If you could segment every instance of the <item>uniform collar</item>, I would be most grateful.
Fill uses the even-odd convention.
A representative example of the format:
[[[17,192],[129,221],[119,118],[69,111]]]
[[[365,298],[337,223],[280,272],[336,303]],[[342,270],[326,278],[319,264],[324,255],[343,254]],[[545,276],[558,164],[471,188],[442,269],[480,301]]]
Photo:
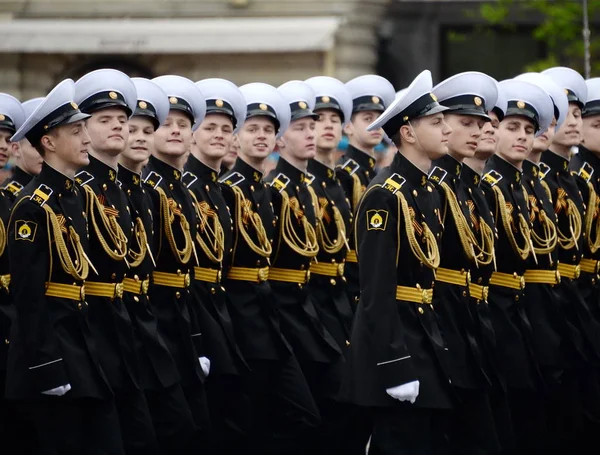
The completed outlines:
[[[129,186],[141,186],[141,182],[142,180],[141,175],[119,164],[118,167],[118,171],[119,181],[123,183],[124,185]]]
[[[16,166],[14,170],[12,180],[13,180],[19,183],[24,186],[25,186],[32,180],[33,176],[29,174],[20,168],[21,167]]]
[[[548,165],[553,172],[569,172],[569,161],[561,156],[549,150],[547,150],[542,153],[541,161]]]
[[[447,154],[441,158],[434,161],[432,166],[438,166],[445,170],[448,174],[448,176],[455,180],[459,179],[460,177],[463,165],[453,157]]]
[[[258,183],[262,182],[263,177],[263,173],[259,171],[247,163],[242,159],[238,157],[231,170],[232,171],[225,174],[228,175],[232,172],[237,172],[243,176],[244,176],[246,180],[253,182]]]
[[[347,151],[345,155],[349,158],[353,159],[355,161],[361,166],[366,169],[371,171],[375,169],[376,162],[375,158],[353,146],[349,144],[348,145]]]
[[[523,176],[523,172],[518,169],[507,161],[497,155],[494,155],[488,159],[485,168],[484,172],[486,173],[491,170],[498,172],[508,183],[517,184],[521,184]]]
[[[280,157],[277,164],[275,170],[277,173],[281,173],[287,176],[293,184],[305,183],[307,173],[297,168],[287,161],[282,157]]]
[[[74,179],[68,177],[45,162],[44,162],[40,173],[36,178],[38,182],[45,184],[51,188],[54,191],[58,193],[70,193],[74,191],[75,185]]]
[[[217,183],[218,177],[218,172],[203,163],[190,153],[188,160],[186,164],[185,169],[198,177],[201,181],[208,182],[208,181]]]
[[[470,186],[472,185],[479,186],[481,181],[481,176],[475,171],[467,165],[463,164],[461,172],[461,181],[465,182]]]
[[[116,183],[117,177],[117,171],[113,168],[94,157],[89,154],[89,158],[90,162],[89,165],[85,167],[85,170],[91,174],[97,181],[104,182],[110,181],[111,182]]]
[[[337,182],[336,175],[334,170],[328,166],[314,159],[311,159],[308,164],[308,170],[310,174],[314,175],[317,180],[324,182],[333,184]]]
[[[428,181],[428,176],[405,157],[400,152],[396,152],[394,159],[390,167],[392,171],[399,174],[410,182],[413,186],[426,188]]]
[[[173,182],[171,181],[181,182],[182,174],[180,170],[174,167],[159,159],[152,155],[149,159],[149,162],[154,170],[164,179],[167,181]]]
[[[538,179],[540,175],[540,170],[538,165],[526,159],[523,163],[523,173],[524,177],[528,179],[532,179],[533,178]]]

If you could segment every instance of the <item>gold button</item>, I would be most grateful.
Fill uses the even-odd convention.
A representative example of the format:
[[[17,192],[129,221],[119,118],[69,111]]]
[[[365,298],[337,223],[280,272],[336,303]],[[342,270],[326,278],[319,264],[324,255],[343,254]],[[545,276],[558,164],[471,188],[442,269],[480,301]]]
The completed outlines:
[[[467,296],[467,292],[465,291],[462,292],[463,297],[466,297]]]
[[[412,193],[414,197],[417,197],[418,195],[417,191],[415,190],[414,189]]]
[[[519,301],[519,295],[516,295],[515,297],[515,301]]]
[[[335,279],[333,278],[331,278],[330,281],[331,285],[335,286],[337,284]]]
[[[134,300],[137,304],[139,302],[139,298],[136,296],[134,296]]]
[[[105,184],[102,185],[103,190],[107,190],[107,185]]]
[[[173,183],[172,185],[170,182],[169,187],[169,189],[172,190],[174,189]]]
[[[181,294],[178,290],[175,294],[176,298],[180,298],[181,296]]]
[[[214,294],[212,295],[216,294],[216,289],[213,287],[211,287],[211,294]]]
[[[418,307],[418,311],[420,314],[424,314],[424,311],[422,307]]]
[[[10,344],[10,341],[7,339],[5,339],[4,342],[6,345]]]
[[[79,302],[77,306],[80,311],[82,308],[82,304],[80,303]]]
[[[346,346],[350,346],[350,341],[348,340],[346,340]]]
[[[116,273],[112,273],[111,275],[111,279],[114,279],[112,280],[116,279]]]

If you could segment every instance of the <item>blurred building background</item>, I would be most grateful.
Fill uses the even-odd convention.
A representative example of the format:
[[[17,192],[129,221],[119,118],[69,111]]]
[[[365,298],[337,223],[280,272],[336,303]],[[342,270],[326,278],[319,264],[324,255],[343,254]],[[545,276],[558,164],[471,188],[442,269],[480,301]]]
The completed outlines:
[[[336,76],[344,81],[361,74],[375,72],[387,77],[399,90],[423,69],[431,69],[435,82],[462,70],[481,70],[499,79],[521,72],[527,63],[544,57],[546,50],[543,43],[533,37],[532,32],[542,19],[539,15],[509,15],[510,29],[492,27],[478,14],[482,1],[423,0],[417,1],[393,0],[0,0],[0,90],[24,99],[44,94],[59,81],[66,77],[77,78],[88,71],[102,67],[118,68],[132,76],[151,77],[168,73],[184,75],[194,80],[210,77],[224,77],[238,84],[256,81],[278,84],[291,79],[302,79],[319,74]]]

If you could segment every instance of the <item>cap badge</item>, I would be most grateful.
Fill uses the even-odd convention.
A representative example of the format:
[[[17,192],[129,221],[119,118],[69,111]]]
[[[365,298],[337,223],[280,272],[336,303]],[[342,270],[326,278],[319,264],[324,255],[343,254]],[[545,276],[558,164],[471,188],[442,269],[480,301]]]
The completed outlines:
[[[267,105],[263,103],[262,102],[259,106],[259,109],[265,111],[268,109]]]
[[[176,97],[170,97],[169,100],[170,104],[177,104],[178,102],[178,98]]]
[[[147,107],[147,103],[143,101],[140,101],[138,104],[139,108],[142,109],[146,109]]]
[[[474,96],[474,104],[477,106],[481,106],[482,104],[482,99],[480,97],[476,96],[475,98]]]
[[[569,90],[566,88],[565,87],[564,91],[567,96],[569,94]]]
[[[118,98],[118,96],[114,91],[110,91],[112,92],[109,92],[109,97],[114,100]]]
[[[303,101],[300,101],[298,104],[301,109],[305,109],[307,108],[307,104]]]
[[[223,107],[224,103],[221,99],[217,99],[215,102],[215,105],[220,108]]]
[[[6,119],[5,115],[1,114],[0,115],[0,121],[4,121]]]
[[[521,101],[518,101],[517,103],[517,107],[520,109],[524,109],[525,107],[525,102]]]
[[[437,102],[438,100],[437,96],[435,94],[431,93],[430,94],[430,95],[433,101]]]
[[[403,119],[403,121],[408,121],[409,117],[408,116],[404,116]]]
[[[72,108],[77,110],[78,109],[78,105],[74,102],[71,102],[70,104]]]
[[[329,103],[330,101],[330,97],[328,96],[322,96],[321,99],[323,103]]]
[[[380,104],[380,98],[376,96],[373,96],[372,98],[372,102],[375,104]]]

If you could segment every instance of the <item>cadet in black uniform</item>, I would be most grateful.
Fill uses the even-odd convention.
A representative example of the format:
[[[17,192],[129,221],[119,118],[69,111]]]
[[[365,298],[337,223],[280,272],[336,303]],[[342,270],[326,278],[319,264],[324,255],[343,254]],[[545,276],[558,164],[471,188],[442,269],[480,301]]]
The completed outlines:
[[[433,92],[440,104],[447,107],[443,117],[452,129],[448,144],[448,155],[434,161],[430,180],[438,189],[441,198],[443,231],[440,266],[437,270],[433,306],[439,317],[440,325],[449,350],[448,363],[453,386],[460,400],[455,409],[448,433],[453,453],[464,454],[498,453],[499,447],[488,391],[491,381],[486,370],[485,355],[478,322],[477,303],[472,304],[469,294],[471,271],[492,265],[494,260],[495,227],[476,215],[472,194],[461,179],[463,160],[475,154],[484,124],[491,121],[486,106],[494,106],[498,96],[497,82],[492,78],[479,72],[466,72],[450,77],[434,87]]]
[[[196,233],[196,216],[190,192],[182,182],[183,170],[192,139],[192,133],[202,121],[206,108],[204,97],[196,85],[188,79],[178,76],[169,75],[152,79],[168,96],[170,110],[165,123],[156,131],[154,151],[145,170],[145,183],[156,191],[152,192],[157,213],[155,220],[156,268],[152,275],[152,283],[149,295],[151,304],[158,319],[159,329],[176,362],[184,392],[195,421],[206,437],[210,434],[210,422],[204,382],[209,373],[210,362],[206,355],[201,331],[191,305],[192,297],[190,287],[193,277],[193,269],[198,260],[194,245]],[[203,451],[209,451],[211,447],[203,447]]]
[[[100,364],[99,347],[89,324],[89,306],[85,299],[84,281],[94,272],[89,260],[88,237],[84,192],[73,180],[76,170],[87,165],[90,142],[83,120],[89,116],[81,113],[74,102],[74,82],[68,78],[55,87],[11,139],[17,141],[25,137],[39,150],[45,160],[42,171],[22,192],[13,209],[8,232],[11,269],[11,293],[17,312],[11,333],[6,393],[10,399],[20,400],[33,422],[43,453],[78,454],[124,454],[117,413],[111,391]]]
[[[546,440],[541,396],[539,392],[540,380],[538,365],[534,355],[532,326],[523,305],[525,285],[524,274],[532,257],[531,223],[526,192],[523,186],[522,165],[532,148],[535,132],[546,130],[552,122],[553,106],[549,96],[540,88],[528,82],[510,80],[499,83],[499,90],[503,91],[508,103],[507,111],[498,131],[498,147],[495,156],[491,157],[486,164],[483,180],[487,199],[495,219],[498,238],[496,245],[496,269],[490,277],[489,301],[498,347],[498,360],[506,381],[508,398],[516,436],[516,453],[542,450]]]
[[[384,136],[382,130],[367,131],[367,126],[378,118],[385,109],[394,101],[395,95],[394,88],[390,82],[381,76],[373,75],[362,75],[346,83],[346,87],[352,98],[353,104],[351,120],[345,125],[344,130],[349,142],[347,151],[340,159],[337,166],[337,174],[344,189],[351,206],[352,212],[356,212],[359,200],[369,183],[375,175],[375,147],[382,141]],[[359,293],[358,268],[353,236],[351,234],[345,273],[348,282],[347,288],[350,301],[354,310],[358,301]]]
[[[295,355],[282,334],[277,307],[268,278],[277,222],[273,208],[271,191],[264,182],[262,170],[266,160],[275,147],[276,136],[285,133],[290,121],[290,107],[275,88],[267,84],[252,83],[240,87],[247,105],[247,119],[238,131],[239,156],[231,171],[220,180],[228,190],[224,192],[231,210],[234,228],[234,250],[225,285],[229,297],[230,311],[238,343],[251,369],[249,394],[252,408],[252,428],[250,445],[255,452],[275,455],[281,453],[306,454],[308,433],[319,423],[319,414]]]
[[[223,276],[230,267],[233,250],[233,227],[230,211],[218,182],[218,174],[223,156],[227,153],[236,127],[244,122],[246,115],[246,104],[243,95],[232,82],[221,79],[207,79],[196,83],[205,97],[207,108],[206,116],[195,132],[190,155],[186,164],[182,182],[190,189],[197,215],[198,233],[195,240],[200,265],[194,268],[194,303],[207,354],[210,359],[210,374],[206,384],[211,422],[219,454],[238,454],[246,448],[250,422],[250,409],[245,388],[248,368],[237,345],[233,327],[227,304],[227,295],[222,283]]]
[[[128,205],[134,224],[134,235],[128,249],[129,268],[123,282],[123,300],[131,316],[136,335],[136,351],[140,360],[140,385],[144,391],[161,451],[165,454],[175,453],[184,454],[195,453],[199,450],[195,424],[180,383],[180,377],[173,358],[168,349],[161,333],[148,296],[151,276],[154,269],[157,244],[154,234],[154,221],[158,214],[151,195],[153,190],[143,185],[141,179],[142,170],[154,147],[154,132],[166,119],[169,109],[168,98],[162,89],[148,79],[132,78],[137,94],[137,103],[133,116],[128,120],[129,136],[127,147],[119,156],[118,178],[122,189],[127,196]]]
[[[76,175],[76,181],[84,187],[86,198],[86,214],[90,223],[91,237],[91,258],[97,274],[86,281],[86,296],[90,304],[90,319],[92,330],[100,348],[101,362],[115,395],[115,400],[119,415],[124,446],[128,454],[146,453],[158,453],[158,447],[148,407],[141,386],[136,336],[130,315],[123,303],[123,281],[133,262],[129,249],[130,244],[135,251],[135,240],[138,236],[131,215],[128,201],[117,180],[118,157],[126,147],[128,135],[127,121],[136,105],[136,92],[134,84],[127,75],[116,70],[102,69],[87,74],[77,81],[75,97],[82,111],[92,116],[85,123],[91,139],[90,150],[90,164]]]
[[[371,409],[374,421],[369,454],[386,454],[445,453],[445,419],[453,405],[452,391],[447,377],[445,344],[432,306],[434,273],[439,264],[439,242],[442,229],[439,197],[426,176],[432,162],[447,153],[448,136],[452,131],[444,121],[442,112],[448,108],[440,106],[432,95],[431,72],[423,71],[410,86],[368,129],[375,130],[382,127],[399,149],[391,165],[378,174],[365,193],[356,214],[355,232],[360,275],[361,294],[348,353],[348,368],[345,378],[345,391],[352,402]]]

